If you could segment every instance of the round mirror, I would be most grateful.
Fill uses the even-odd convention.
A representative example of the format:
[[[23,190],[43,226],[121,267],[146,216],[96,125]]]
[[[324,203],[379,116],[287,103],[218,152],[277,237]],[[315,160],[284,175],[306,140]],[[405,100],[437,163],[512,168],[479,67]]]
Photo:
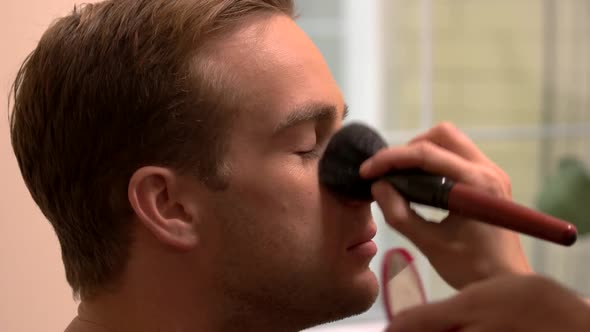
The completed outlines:
[[[426,298],[421,280],[414,264],[414,259],[408,251],[402,248],[394,248],[385,253],[382,266],[382,288],[386,311],[389,320],[391,321],[397,313],[407,308],[417,305],[426,303]]]

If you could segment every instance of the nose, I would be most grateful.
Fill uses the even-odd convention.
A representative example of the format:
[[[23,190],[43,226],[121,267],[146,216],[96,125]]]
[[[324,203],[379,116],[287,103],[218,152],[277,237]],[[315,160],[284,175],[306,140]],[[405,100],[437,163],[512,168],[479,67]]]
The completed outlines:
[[[355,208],[361,207],[366,205],[370,205],[374,200],[372,196],[370,200],[366,200],[356,199],[344,197],[339,197],[339,199],[342,203],[344,205]]]
[[[322,195],[331,200],[336,202],[341,205],[348,207],[355,208],[363,207],[364,206],[368,206],[375,201],[371,194],[368,198],[366,197],[360,198],[353,195],[345,195],[320,184],[320,190]]]

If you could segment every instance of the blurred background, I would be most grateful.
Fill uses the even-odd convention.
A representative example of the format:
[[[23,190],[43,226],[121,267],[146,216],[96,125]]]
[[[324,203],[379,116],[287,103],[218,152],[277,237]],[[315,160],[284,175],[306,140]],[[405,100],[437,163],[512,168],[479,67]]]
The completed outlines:
[[[301,15],[299,22],[323,52],[351,107],[352,120],[365,121],[378,128],[392,145],[404,144],[415,135],[441,121],[450,121],[467,133],[488,156],[510,175],[513,185],[513,196],[515,201],[568,220],[576,224],[582,236],[573,247],[566,248],[522,236],[525,249],[535,271],[556,279],[586,296],[590,296],[590,239],[586,234],[590,229],[590,2],[586,0],[369,0],[361,1],[321,0],[297,0]],[[419,269],[429,298],[438,300],[455,292],[445,284],[414,247],[383,224],[380,212],[375,208],[375,215],[380,225],[378,244],[381,254],[394,245],[406,247],[418,258]],[[378,331],[381,325],[370,323],[384,321],[384,310],[380,299],[367,314],[334,324],[343,331]],[[380,254],[372,263],[375,270],[380,270],[381,258]],[[419,208],[425,215],[433,212]]]
[[[590,296],[590,239],[586,234],[590,227],[590,0],[363,0],[295,0],[300,14],[298,23],[313,39],[324,54],[351,108],[350,121],[360,120],[377,127],[392,145],[400,145],[439,121],[450,121],[467,133],[487,155],[511,176],[515,201],[575,222],[582,236],[573,247],[566,248],[523,237],[526,252],[535,270],[556,279],[586,296]],[[10,146],[7,117],[0,119],[0,292],[0,331],[56,331],[62,329],[75,313],[76,305],[66,284],[57,241],[50,227],[32,201],[23,183]],[[77,2],[70,0],[2,0],[0,7],[0,105],[7,105],[8,91],[20,64],[52,20],[70,11]],[[405,246],[415,255],[429,299],[441,299],[453,293],[411,244],[384,225],[379,210],[374,210],[380,229],[377,238],[380,254],[392,246]],[[314,329],[318,331],[380,331],[386,318],[379,298],[372,309],[362,315]],[[379,253],[373,263],[374,271],[380,270],[381,257]]]

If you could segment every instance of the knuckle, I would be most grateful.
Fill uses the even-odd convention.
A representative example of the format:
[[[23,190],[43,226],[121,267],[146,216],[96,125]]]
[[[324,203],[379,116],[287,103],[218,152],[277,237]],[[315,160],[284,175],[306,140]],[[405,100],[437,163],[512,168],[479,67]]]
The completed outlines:
[[[415,144],[415,147],[420,155],[424,155],[430,153],[431,153],[434,148],[434,144],[432,142],[428,141],[420,141]]]
[[[487,168],[481,168],[479,166],[477,172],[473,172],[473,174],[479,174],[474,176],[473,184],[490,194],[497,197],[505,197],[508,193],[508,189],[505,180],[498,173],[491,169]]]
[[[494,167],[489,171],[493,173],[492,176],[495,175],[497,179],[496,182],[501,190],[501,194],[504,196],[511,197],[512,187],[510,178],[504,171],[497,167]]]
[[[435,148],[434,144],[428,141],[421,141],[416,144],[417,153],[416,160],[417,164],[422,167],[426,164],[427,156],[433,154]]]
[[[457,127],[452,123],[447,121],[445,121],[436,125],[434,128],[435,133],[436,133],[444,137],[448,137],[453,135],[454,134],[458,131]]]
[[[503,180],[503,184],[505,189],[506,194],[510,196],[512,195],[512,185],[510,176],[505,172],[500,169],[498,169]]]

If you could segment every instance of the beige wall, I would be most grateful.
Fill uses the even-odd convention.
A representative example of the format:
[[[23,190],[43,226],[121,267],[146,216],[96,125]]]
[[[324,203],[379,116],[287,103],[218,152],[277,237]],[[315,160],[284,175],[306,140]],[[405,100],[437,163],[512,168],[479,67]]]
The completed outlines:
[[[50,22],[73,8],[74,0],[0,0],[0,7],[0,331],[9,332],[61,331],[75,313],[76,305],[66,282],[57,241],[50,226],[33,202],[23,182],[10,145],[7,117],[7,97],[11,83],[20,64],[25,57],[35,46],[39,38]]]

